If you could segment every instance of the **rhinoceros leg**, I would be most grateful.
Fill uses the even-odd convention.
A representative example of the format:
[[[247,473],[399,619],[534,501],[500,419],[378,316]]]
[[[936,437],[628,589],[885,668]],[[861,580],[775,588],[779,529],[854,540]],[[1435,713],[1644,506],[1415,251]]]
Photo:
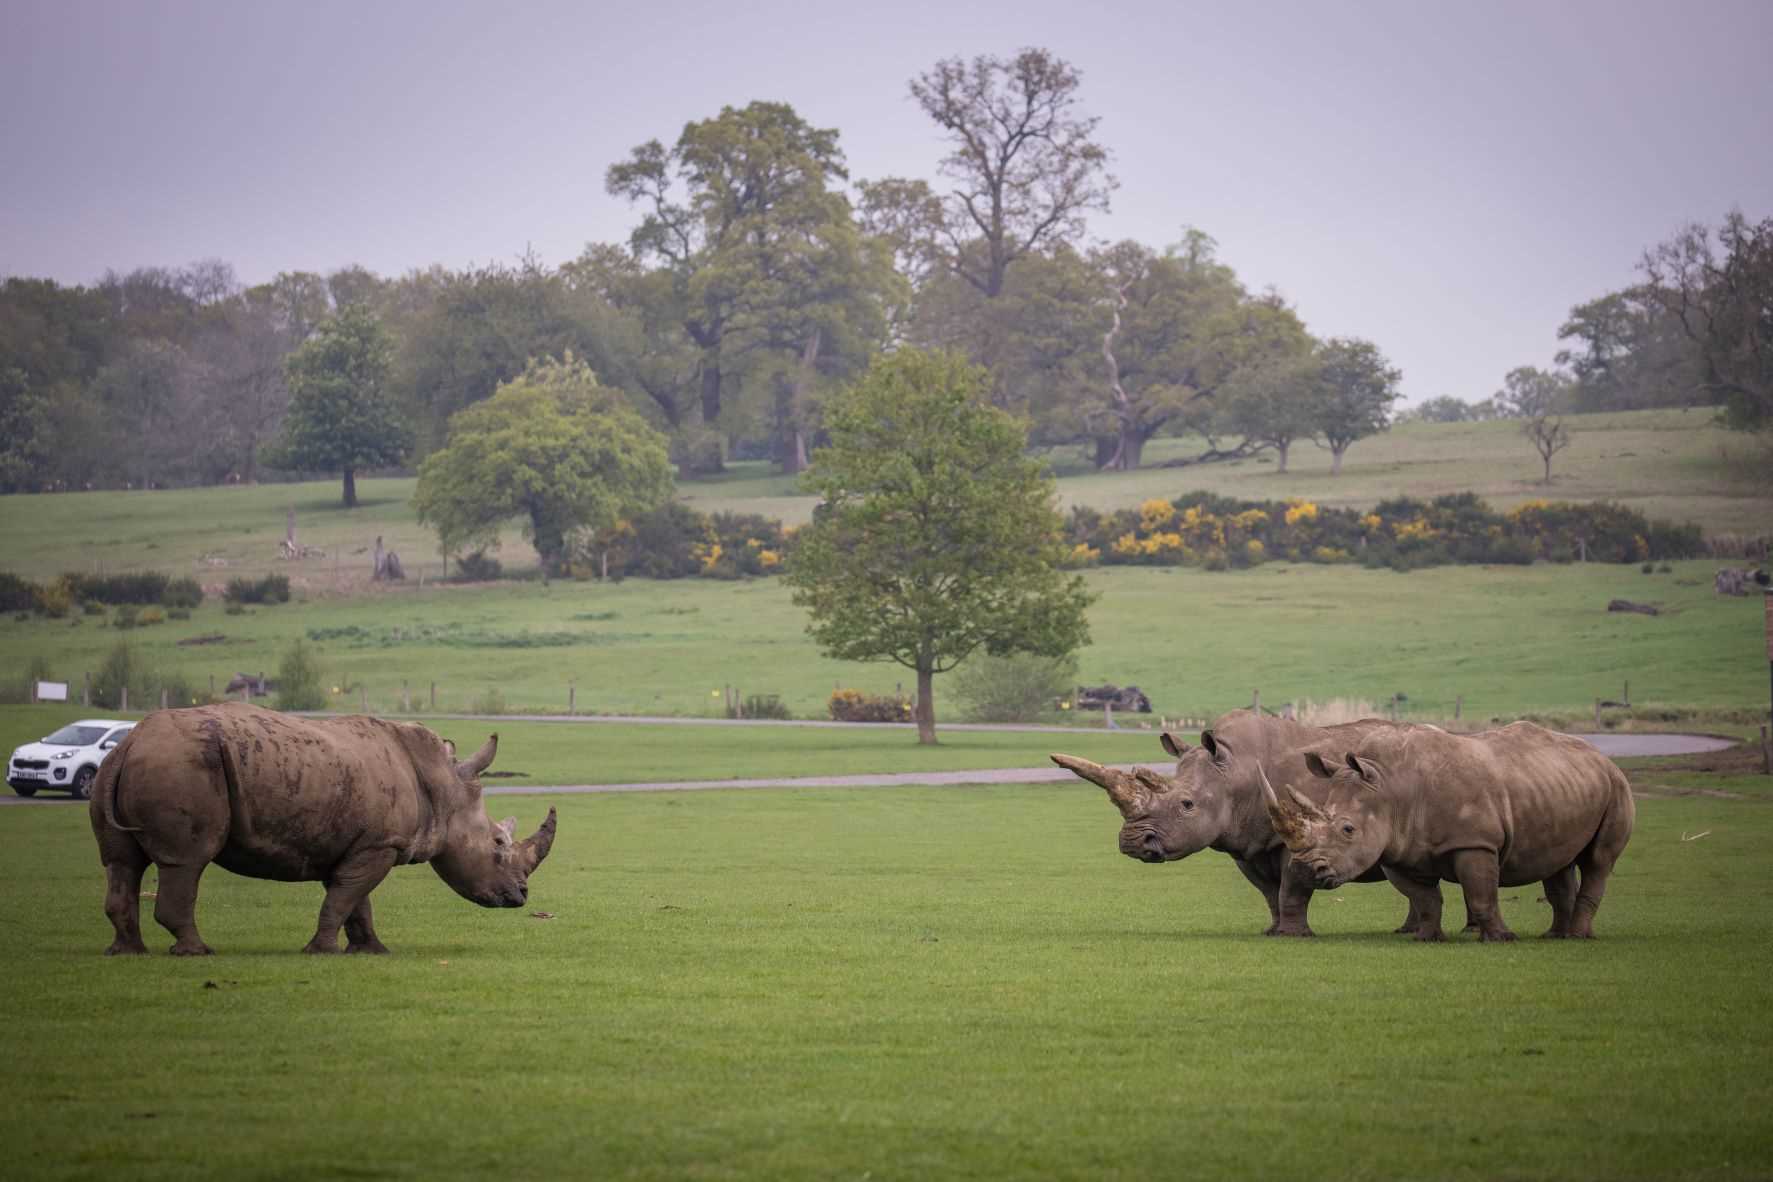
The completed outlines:
[[[1272,936],[1278,927],[1280,916],[1277,882],[1264,874],[1257,867],[1242,859],[1233,858],[1234,863],[1247,880],[1263,894],[1271,915],[1271,924],[1263,934]]]
[[[212,950],[199,936],[194,917],[199,881],[208,865],[207,861],[194,865],[168,866],[161,863],[159,870],[155,915],[156,921],[176,938],[170,951],[173,956],[199,956],[212,954]]]
[[[378,938],[374,930],[370,896],[366,894],[346,919],[344,924],[347,940],[346,953],[388,954],[389,950]]]
[[[1314,892],[1309,880],[1299,871],[1295,871],[1290,856],[1284,855],[1279,870],[1278,901],[1278,917],[1275,925],[1266,935],[1309,938],[1316,936],[1308,921],[1309,906]]]
[[[1415,920],[1415,926],[1408,929],[1418,941],[1437,942],[1445,940],[1441,917],[1443,904],[1439,880],[1424,880],[1411,877],[1390,867],[1384,867],[1384,874],[1396,889],[1406,895],[1410,902],[1410,914]]]
[[[124,834],[114,834],[118,840],[104,847],[107,888],[104,910],[115,930],[115,937],[105,955],[142,955],[148,952],[140,932],[140,883],[149,860],[138,844]]]
[[[339,953],[338,936],[340,927],[359,907],[393,867],[396,855],[393,850],[377,848],[350,854],[336,866],[328,880],[326,894],[320,910],[316,932],[303,951],[307,953]]]
[[[1452,857],[1453,872],[1465,895],[1468,920],[1477,922],[1482,942],[1512,942],[1517,938],[1500,917],[1498,898],[1500,871],[1498,858],[1494,850],[1458,850]]]
[[[1570,936],[1577,891],[1577,868],[1571,865],[1546,878],[1542,883],[1546,899],[1553,909],[1553,920],[1551,926],[1543,935],[1546,939],[1562,939]]]

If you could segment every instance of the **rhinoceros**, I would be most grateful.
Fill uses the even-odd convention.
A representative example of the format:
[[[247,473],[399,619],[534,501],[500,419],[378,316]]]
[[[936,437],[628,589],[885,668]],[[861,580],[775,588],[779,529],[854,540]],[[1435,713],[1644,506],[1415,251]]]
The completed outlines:
[[[1376,862],[1396,887],[1410,895],[1419,918],[1417,940],[1441,941],[1440,881],[1460,883],[1470,918],[1485,942],[1514,940],[1497,909],[1497,888],[1541,881],[1554,914],[1548,938],[1593,938],[1593,921],[1610,875],[1632,832],[1636,810],[1628,782],[1616,765],[1583,741],[1523,722],[1473,736],[1456,736],[1432,727],[1370,734],[1337,759],[1310,752],[1302,762],[1330,791],[1309,796],[1288,787],[1284,800],[1262,774],[1267,810],[1295,860],[1320,889],[1332,888]]]
[[[1225,714],[1202,734],[1202,747],[1193,748],[1164,732],[1163,748],[1178,759],[1173,777],[1167,779],[1141,767],[1129,774],[1069,755],[1051,754],[1052,761],[1104,789],[1125,818],[1118,845],[1124,855],[1149,863],[1173,862],[1208,848],[1229,854],[1243,875],[1264,895],[1272,917],[1265,936],[1312,936],[1307,914],[1313,888],[1297,873],[1288,873],[1288,851],[1265,810],[1258,766],[1296,766],[1306,750],[1346,748],[1372,732],[1407,728],[1407,724],[1368,720],[1322,728],[1242,710]],[[1385,879],[1377,867],[1364,867],[1353,880],[1374,883]],[[1415,931],[1420,921],[1414,901],[1398,933]],[[1305,784],[1306,792],[1322,791]]]
[[[88,809],[108,881],[104,911],[116,930],[107,955],[146,953],[139,926],[139,889],[150,861],[160,869],[154,918],[175,937],[172,955],[208,955],[193,918],[200,877],[211,861],[245,877],[327,884],[316,931],[304,952],[338,953],[338,931],[344,926],[348,953],[387,953],[373,927],[369,894],[396,865],[427,862],[456,893],[485,907],[517,907],[527,900],[527,878],[548,853],[557,829],[554,809],[531,838],[514,840],[515,817],[494,825],[485,812],[478,776],[495,757],[496,733],[469,759],[455,763],[438,735],[422,726],[359,716],[324,720],[296,719],[251,704],[231,703],[150,713],[102,763]]]

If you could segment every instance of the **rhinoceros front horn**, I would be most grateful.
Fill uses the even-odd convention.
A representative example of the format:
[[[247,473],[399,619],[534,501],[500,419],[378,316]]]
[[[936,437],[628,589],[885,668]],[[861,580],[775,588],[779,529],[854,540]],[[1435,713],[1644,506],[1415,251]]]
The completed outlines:
[[[1316,811],[1309,801],[1288,786],[1291,802],[1283,803],[1277,795],[1260,762],[1257,769],[1269,818],[1277,833],[1290,850],[1298,852],[1308,847],[1308,835],[1305,821],[1308,815]]]
[[[477,777],[490,765],[494,758],[497,748],[498,736],[496,732],[491,734],[485,744],[472,756],[456,765],[459,774],[470,777]]]
[[[535,833],[521,843],[530,872],[548,856],[556,833],[557,817],[556,810],[551,807],[544,821]]]
[[[1118,770],[1067,754],[1053,753],[1049,758],[1056,764],[1069,770],[1079,777],[1102,787],[1123,815],[1130,815],[1139,808],[1144,790],[1134,778]]]

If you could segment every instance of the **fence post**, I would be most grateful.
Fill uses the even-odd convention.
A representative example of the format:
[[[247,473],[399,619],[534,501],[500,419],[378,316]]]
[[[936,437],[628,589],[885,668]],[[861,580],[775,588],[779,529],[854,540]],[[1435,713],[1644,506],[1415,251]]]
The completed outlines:
[[[1594,725],[1598,728],[1601,723],[1601,714],[1602,710],[1600,698],[1596,698],[1594,705]]]
[[[436,709],[436,684],[434,680],[430,682],[430,709],[434,712]]]
[[[1625,679],[1624,684],[1622,698],[1624,706],[1629,709],[1631,705],[1630,691],[1629,686],[1629,679]]]
[[[410,696],[407,679],[402,679],[402,706],[403,712],[410,713],[411,708]]]
[[[1773,742],[1770,742],[1768,725],[1761,725],[1760,733],[1763,763],[1763,774],[1773,775]]]
[[[209,675],[209,691],[208,696],[212,701],[215,697],[215,676],[212,671]]]
[[[90,706],[91,690],[91,676],[90,671],[83,673],[82,706]]]
[[[366,684],[360,682],[360,693],[361,713],[368,714],[369,710],[367,700],[367,691]]]
[[[160,693],[160,708],[164,709],[168,708],[169,693],[166,687],[162,686]]]
[[[127,713],[128,707],[128,687],[125,685],[120,688],[120,699],[121,703],[120,710]]]
[[[1454,720],[1457,721],[1461,718],[1462,711],[1463,695],[1457,695],[1455,705]]]
[[[576,685],[569,682],[568,715],[574,715],[576,707]]]
[[[1259,715],[1261,712],[1259,689],[1252,691],[1252,702],[1251,711]]]

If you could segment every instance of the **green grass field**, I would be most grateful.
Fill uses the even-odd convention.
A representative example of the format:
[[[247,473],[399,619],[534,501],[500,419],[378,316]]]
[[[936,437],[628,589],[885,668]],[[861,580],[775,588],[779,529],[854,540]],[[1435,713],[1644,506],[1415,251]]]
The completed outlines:
[[[1709,532],[1766,533],[1773,524],[1773,493],[1764,477],[1769,457],[1755,441],[1719,428],[1706,410],[1572,416],[1567,420],[1575,442],[1555,459],[1553,486],[1540,485],[1539,459],[1513,423],[1408,424],[1354,445],[1340,477],[1329,477],[1329,453],[1307,446],[1295,447],[1289,473],[1277,476],[1270,457],[1180,469],[1160,467],[1164,461],[1198,453],[1199,440],[1157,440],[1146,450],[1146,467],[1132,473],[1095,474],[1073,448],[1051,453],[1062,504],[1110,510],[1202,489],[1252,499],[1303,497],[1328,505],[1368,506],[1391,496],[1475,491],[1501,509],[1531,498],[1619,501],[1656,518],[1699,522]],[[400,554],[412,580],[442,572],[435,536],[417,523],[411,505],[413,479],[359,480],[360,507],[342,510],[337,479],[296,484],[180,490],[15,496],[0,499],[0,547],[5,569],[38,580],[66,571],[158,569],[220,585],[230,577],[279,571],[318,593],[359,590],[367,577],[376,535]],[[814,501],[765,463],[738,464],[718,479],[680,484],[679,494],[701,510],[755,512],[796,524],[808,519]],[[283,563],[277,553],[289,507],[296,508],[300,541],[326,550],[325,556]],[[534,553],[511,527],[499,556],[511,567],[534,566]]]
[[[1101,598],[1090,611],[1093,643],[1079,654],[1082,680],[1142,686],[1159,714],[1200,718],[1248,703],[1254,689],[1270,707],[1298,698],[1358,698],[1380,705],[1400,692],[1411,717],[1449,718],[1461,694],[1466,717],[1482,720],[1534,712],[1590,712],[1595,698],[1618,699],[1629,679],[1632,701],[1718,709],[1763,708],[1767,689],[1759,602],[1713,595],[1708,562],[1676,563],[1673,573],[1644,575],[1636,567],[1598,564],[1509,568],[1448,567],[1403,574],[1342,566],[1272,564],[1247,571],[1211,573],[1190,569],[1109,568],[1087,574]],[[402,710],[402,681],[416,710],[431,712],[431,683],[437,682],[436,713],[468,712],[492,700],[514,711],[565,712],[572,685],[578,712],[709,716],[721,713],[726,684],[750,694],[776,693],[797,717],[824,717],[827,697],[838,684],[886,694],[910,680],[898,665],[844,663],[822,657],[804,632],[806,619],[778,580],[619,583],[510,583],[301,601],[228,617],[219,603],[206,603],[189,619],[121,633],[92,619],[0,618],[0,649],[20,674],[35,656],[77,689],[119,639],[127,639],[149,669],[182,676],[200,693],[237,673],[275,673],[284,648],[311,630],[324,630],[318,656],[338,709]],[[1604,611],[1614,597],[1659,603],[1667,613],[1657,617]],[[936,679],[938,721],[958,720],[947,678]],[[178,641],[218,632],[226,642],[189,648]]]
[[[1764,1179],[1773,1089],[1763,877],[1773,812],[1757,802],[1648,799],[1589,943],[1418,946],[1392,934],[1402,901],[1385,886],[1349,887],[1315,901],[1316,941],[1264,940],[1261,902],[1223,856],[1149,868],[1114,851],[1115,816],[1099,792],[1080,786],[637,794],[516,801],[525,828],[556,803],[561,834],[522,911],[478,911],[421,868],[399,869],[376,895],[378,925],[394,956],[318,960],[301,956],[320,896],[317,886],[247,881],[212,868],[197,913],[216,958],[172,960],[164,932],[149,928],[150,958],[106,960],[101,880],[83,808],[18,807],[3,813],[7,1015],[0,1041],[9,1069],[7,1177],[254,1178],[911,1178]],[[1548,916],[1529,886],[1503,891],[1506,919],[1528,937]]]

